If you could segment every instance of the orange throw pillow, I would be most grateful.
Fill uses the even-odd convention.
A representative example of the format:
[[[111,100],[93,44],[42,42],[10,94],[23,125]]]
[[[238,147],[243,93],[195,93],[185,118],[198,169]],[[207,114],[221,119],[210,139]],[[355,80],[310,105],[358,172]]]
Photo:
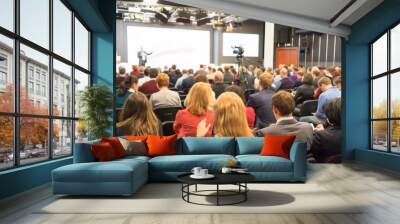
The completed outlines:
[[[176,149],[175,144],[177,137],[177,135],[173,135],[169,136],[148,136],[146,142],[147,142],[148,152],[148,156],[152,157],[166,155],[175,155],[176,153]]]
[[[91,149],[97,161],[101,162],[113,160],[117,158],[117,157],[113,148],[111,144],[107,142],[103,142],[98,144],[93,144],[91,145]]]
[[[123,136],[126,140],[131,141],[139,141],[146,142],[147,136]]]
[[[126,156],[126,151],[120,142],[118,138],[114,137],[103,137],[101,140],[101,142],[108,142],[112,147],[114,151],[117,158],[121,158]]]
[[[264,140],[264,144],[260,154],[262,156],[276,156],[283,157],[287,159],[291,158],[290,157],[290,150],[293,143],[296,137],[297,136],[291,135],[285,136],[281,136],[265,135]]]

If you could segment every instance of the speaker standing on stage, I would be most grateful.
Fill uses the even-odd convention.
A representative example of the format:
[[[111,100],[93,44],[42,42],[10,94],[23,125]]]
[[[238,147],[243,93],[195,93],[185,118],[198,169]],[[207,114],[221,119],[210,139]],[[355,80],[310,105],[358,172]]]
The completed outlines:
[[[140,51],[138,51],[137,56],[139,60],[139,66],[145,66],[145,65],[147,62],[147,56],[152,54],[152,52],[149,53],[143,50],[143,46],[142,48],[141,46]]]

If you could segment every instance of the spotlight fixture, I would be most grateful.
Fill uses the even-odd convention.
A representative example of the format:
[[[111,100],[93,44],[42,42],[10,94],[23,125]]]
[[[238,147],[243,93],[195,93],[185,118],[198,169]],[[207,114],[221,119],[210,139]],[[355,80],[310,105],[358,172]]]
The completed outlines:
[[[163,23],[168,23],[168,18],[164,15],[162,13],[156,12],[155,15],[155,17]]]
[[[211,18],[205,18],[197,20],[197,26],[200,26],[205,25],[211,22]]]
[[[181,23],[190,24],[191,22],[191,20],[187,18],[180,18],[182,17],[178,18],[177,17],[176,22]]]

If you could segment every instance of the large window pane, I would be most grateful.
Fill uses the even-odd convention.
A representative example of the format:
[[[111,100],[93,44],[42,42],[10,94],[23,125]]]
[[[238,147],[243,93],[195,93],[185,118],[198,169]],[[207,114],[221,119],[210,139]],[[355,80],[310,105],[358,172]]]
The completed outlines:
[[[372,62],[373,72],[373,76],[380,74],[387,71],[387,34],[386,34],[381,37],[375,42],[374,42],[372,46],[373,50]]]
[[[22,36],[31,41],[43,47],[48,48],[49,44],[49,0],[20,0],[20,32]]]
[[[13,40],[2,35],[0,35],[0,112],[13,112],[14,102],[14,85],[13,64],[14,59],[13,54]]]
[[[372,133],[373,149],[385,151],[387,151],[387,121],[373,121],[372,124]]]
[[[393,120],[395,121],[391,121],[391,143],[392,141],[391,150],[393,152],[400,153],[400,120]]]
[[[400,72],[393,74],[391,74],[391,116],[393,117],[400,118],[400,93],[399,89],[400,85]]]
[[[14,12],[14,0],[1,0],[0,13],[0,26],[9,30],[12,31],[14,30],[13,26]]]
[[[75,63],[86,69],[89,69],[89,33],[79,20],[75,17]]]
[[[13,147],[13,117],[9,116],[0,116],[0,166],[0,170],[3,169],[7,168],[12,167],[14,162]]]
[[[53,98],[53,115],[65,117],[72,117],[72,78],[71,74],[72,70],[71,67],[59,61],[54,59],[53,62],[53,92],[52,90]]]
[[[72,24],[71,20],[72,16],[72,12],[59,0],[53,0],[53,51],[58,54],[70,60],[71,60],[71,50],[72,42],[71,44],[72,34]]]
[[[373,113],[372,118],[387,118],[387,77],[386,76],[376,79],[374,79],[372,85],[373,83],[372,97]]]
[[[49,159],[48,146],[48,119],[38,118],[22,117],[20,120],[20,163],[25,164],[32,163]]]
[[[69,155],[73,154],[72,153],[72,121],[70,120],[53,120],[53,136],[52,134],[53,142],[53,157],[59,157]]]
[[[20,75],[21,88],[20,91],[20,107],[21,113],[30,114],[34,114],[47,115],[48,113],[49,100],[48,87],[48,63],[49,59],[48,56],[33,49],[21,44]]]
[[[80,71],[80,70],[75,69],[75,111],[75,117],[80,117],[81,113],[80,100],[80,95],[83,90],[89,85],[89,75]]]
[[[400,25],[397,25],[396,27],[391,30],[391,69],[394,69],[400,67]]]

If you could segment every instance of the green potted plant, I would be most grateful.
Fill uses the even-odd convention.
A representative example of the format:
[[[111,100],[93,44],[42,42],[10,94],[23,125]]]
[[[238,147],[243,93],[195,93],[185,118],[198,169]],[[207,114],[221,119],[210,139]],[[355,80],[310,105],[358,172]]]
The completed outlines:
[[[113,97],[112,93],[108,87],[104,85],[98,84],[94,84],[93,86],[87,87],[80,93],[79,104],[81,111],[81,119],[87,128],[88,136],[89,140],[98,139],[98,138],[105,137],[110,135],[109,130],[112,125],[112,113]]]

